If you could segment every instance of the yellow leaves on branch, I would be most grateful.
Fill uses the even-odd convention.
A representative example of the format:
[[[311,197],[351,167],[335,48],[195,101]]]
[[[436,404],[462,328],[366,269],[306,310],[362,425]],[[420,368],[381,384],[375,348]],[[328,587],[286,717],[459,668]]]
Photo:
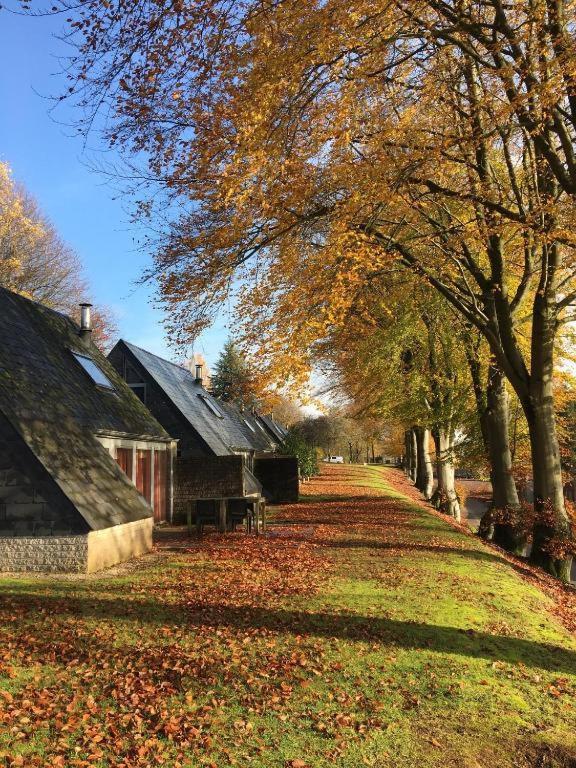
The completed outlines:
[[[13,180],[9,166],[5,163],[0,162],[0,284],[10,286],[14,281],[22,264],[22,256],[41,239],[44,234],[44,230],[41,224],[28,216],[25,210],[25,203],[23,195],[17,188]]]
[[[263,4],[249,0],[224,13],[218,0],[201,0],[169,9],[154,3],[142,11],[135,0],[119,5],[117,17],[131,20],[122,33],[90,4],[80,4],[79,67],[93,85],[94,103],[110,90],[124,147],[150,153],[150,167],[182,214],[172,226],[155,264],[174,334],[187,343],[232,294],[240,296],[235,326],[266,365],[266,375],[303,377],[317,346],[356,313],[365,315],[382,274],[407,265],[397,245],[410,249],[413,259],[409,266],[420,281],[433,277],[476,313],[491,277],[486,245],[492,235],[504,242],[503,263],[494,281],[511,295],[536,274],[538,252],[547,236],[567,246],[559,280],[569,280],[574,261],[574,203],[557,205],[555,193],[546,198],[535,178],[535,136],[545,142],[566,168],[574,137],[567,114],[568,95],[574,90],[575,51],[570,32],[575,20],[573,3],[567,7],[563,30],[553,39],[547,2],[457,4],[336,0]],[[139,51],[142,60],[135,56],[121,73],[116,70],[126,51]],[[523,268],[531,248],[533,264]],[[542,220],[554,222],[543,234]],[[531,299],[531,283],[522,301]]]

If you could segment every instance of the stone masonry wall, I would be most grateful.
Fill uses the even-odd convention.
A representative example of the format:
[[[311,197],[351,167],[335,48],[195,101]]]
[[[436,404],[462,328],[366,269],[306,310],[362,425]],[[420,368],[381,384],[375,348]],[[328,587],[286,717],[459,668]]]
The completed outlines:
[[[19,572],[26,571],[49,572],[85,572],[87,568],[88,552],[88,539],[86,535],[76,535],[60,537],[47,536],[0,538],[0,571],[10,571]]]

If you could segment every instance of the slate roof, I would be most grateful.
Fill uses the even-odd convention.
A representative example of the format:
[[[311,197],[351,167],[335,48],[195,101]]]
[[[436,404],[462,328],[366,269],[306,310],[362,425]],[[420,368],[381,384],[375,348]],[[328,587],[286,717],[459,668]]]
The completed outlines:
[[[123,345],[147,372],[194,430],[198,433],[215,455],[220,456],[227,455],[234,451],[245,451],[258,450],[247,433],[247,429],[229,406],[213,398],[203,386],[197,382],[195,376],[188,370],[124,340],[120,340],[116,346]],[[213,404],[222,414],[221,418],[212,412],[206,401]]]
[[[226,408],[238,426],[243,432],[255,451],[260,452],[271,452],[276,450],[280,442],[278,439],[274,440],[262,424],[258,416],[246,410],[242,411],[234,405],[229,403],[220,404]]]
[[[156,355],[124,340],[120,340],[115,348],[122,347],[128,350],[153,379],[167,397],[215,454],[221,456],[230,454],[233,450],[264,452],[274,452],[286,436],[287,431],[268,416],[260,416],[247,410],[243,411],[233,404],[223,402],[211,396],[205,388],[197,382],[194,374],[189,370]],[[203,401],[203,397],[213,402],[222,414],[224,418],[219,418],[213,414]]]
[[[21,456],[33,454],[38,469],[51,479],[53,498],[65,498],[81,515],[91,529],[96,530],[150,517],[150,508],[107,451],[94,436],[99,433],[149,437],[158,440],[170,440],[169,436],[92,343],[80,338],[78,325],[70,318],[0,287],[0,410],[8,427],[0,430],[0,439],[22,447]],[[113,391],[98,387],[73,356],[73,351],[91,358],[113,385]]]
[[[280,443],[284,440],[288,434],[288,430],[273,419],[273,417],[267,415],[265,416],[259,415],[258,418],[264,425],[268,430],[272,436],[274,436]]]

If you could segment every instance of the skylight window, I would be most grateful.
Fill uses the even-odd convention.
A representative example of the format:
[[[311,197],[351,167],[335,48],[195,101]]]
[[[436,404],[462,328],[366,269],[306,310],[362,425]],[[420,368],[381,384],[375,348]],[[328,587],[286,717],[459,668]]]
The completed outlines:
[[[256,432],[255,428],[245,419],[243,419],[244,422],[249,428],[252,432]]]
[[[72,352],[74,357],[84,370],[90,377],[96,385],[113,390],[114,386],[94,361],[90,357],[74,352]]]
[[[220,409],[213,400],[204,395],[198,395],[207,408],[216,416],[219,418],[224,418],[224,415]]]

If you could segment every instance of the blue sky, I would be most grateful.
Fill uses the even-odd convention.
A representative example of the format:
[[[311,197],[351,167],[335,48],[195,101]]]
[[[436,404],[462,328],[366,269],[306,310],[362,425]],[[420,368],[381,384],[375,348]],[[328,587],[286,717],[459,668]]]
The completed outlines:
[[[136,243],[139,233],[128,223],[127,200],[114,199],[116,193],[101,176],[90,169],[87,164],[95,152],[85,153],[82,140],[71,136],[71,129],[56,122],[55,117],[62,123],[72,122],[73,116],[67,106],[59,107],[55,116],[49,114],[51,103],[46,97],[60,93],[64,84],[57,57],[66,50],[55,37],[62,25],[61,17],[28,18],[0,11],[0,102],[2,109],[0,120],[0,158],[11,165],[16,180],[24,184],[56,227],[63,238],[79,254],[92,289],[93,302],[110,306],[116,314],[120,335],[130,341],[165,357],[173,358],[176,354],[168,346],[163,332],[161,311],[152,306],[152,289],[137,285],[138,278],[148,263],[148,257],[137,250]],[[193,351],[202,352],[210,365],[215,361],[227,335],[223,319],[199,339]],[[114,160],[108,153],[106,160]]]

